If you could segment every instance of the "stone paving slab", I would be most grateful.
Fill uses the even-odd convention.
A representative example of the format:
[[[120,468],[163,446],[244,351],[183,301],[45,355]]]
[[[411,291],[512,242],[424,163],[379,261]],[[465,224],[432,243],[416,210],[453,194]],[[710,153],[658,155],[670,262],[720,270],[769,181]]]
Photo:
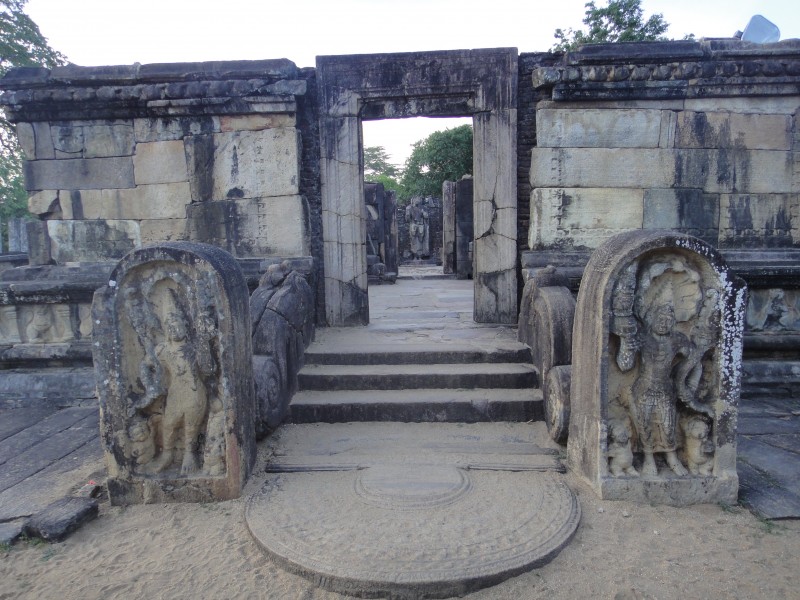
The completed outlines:
[[[98,408],[69,408],[60,410],[32,408],[0,410],[0,424],[2,428],[0,443],[0,523],[29,517],[54,501],[68,494],[96,474],[102,474],[104,469],[99,438]]]
[[[760,396],[742,398],[740,409],[737,468],[740,481],[739,501],[761,516],[769,519],[800,518],[800,398]]]

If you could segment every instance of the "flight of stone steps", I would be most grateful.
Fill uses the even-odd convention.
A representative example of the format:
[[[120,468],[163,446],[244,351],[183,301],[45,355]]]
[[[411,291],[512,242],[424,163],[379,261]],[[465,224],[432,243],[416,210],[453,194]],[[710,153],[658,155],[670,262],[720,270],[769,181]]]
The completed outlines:
[[[305,365],[299,372],[299,390],[291,401],[291,420],[295,423],[373,421],[427,422],[473,422],[506,421],[523,422],[542,419],[542,399],[537,372],[531,364],[529,348],[521,344],[489,349],[451,343],[447,344],[384,345],[325,348],[312,344],[305,354]]]

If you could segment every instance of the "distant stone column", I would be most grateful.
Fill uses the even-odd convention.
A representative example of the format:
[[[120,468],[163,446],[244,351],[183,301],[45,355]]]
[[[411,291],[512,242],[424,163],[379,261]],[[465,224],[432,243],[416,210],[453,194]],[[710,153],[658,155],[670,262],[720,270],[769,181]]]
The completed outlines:
[[[399,239],[397,219],[397,203],[396,192],[388,190],[385,192],[384,207],[384,253],[384,261],[387,273],[398,273],[399,263]]]
[[[255,398],[252,371],[252,349],[248,290],[241,270],[234,258],[218,248],[203,244],[176,242],[136,250],[123,258],[112,272],[107,285],[95,293],[93,307],[94,364],[101,411],[101,431],[108,471],[108,490],[112,504],[219,501],[239,497],[255,460]]]
[[[28,253],[28,238],[27,233],[26,220],[21,218],[10,218],[8,224],[8,238],[9,252]]]
[[[473,179],[468,177],[460,180],[455,184],[455,235],[456,243],[455,269],[458,279],[470,279],[473,275],[473,262],[470,257],[470,243],[474,241],[473,194]]]
[[[450,274],[455,273],[456,231],[456,212],[455,208],[456,198],[456,183],[451,181],[444,181],[442,188],[442,258],[443,274]]]

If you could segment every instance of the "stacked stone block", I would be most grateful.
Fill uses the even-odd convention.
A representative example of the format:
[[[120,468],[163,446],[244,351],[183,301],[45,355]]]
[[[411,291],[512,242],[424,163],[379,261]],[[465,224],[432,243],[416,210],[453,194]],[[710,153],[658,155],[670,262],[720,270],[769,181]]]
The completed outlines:
[[[616,233],[632,229],[667,228],[695,235],[722,249],[751,247],[766,248],[797,246],[800,241],[798,214],[800,171],[795,132],[799,102],[797,92],[774,96],[776,84],[785,86],[789,70],[796,69],[797,43],[755,49],[745,44],[685,44],[604,46],[605,51],[587,48],[566,57],[562,67],[545,66],[533,72],[534,85],[543,88],[553,86],[551,98],[536,104],[536,147],[532,151],[530,178],[532,186],[529,243],[531,249],[591,250]],[[752,55],[756,52],[782,65],[780,74],[767,73]]]
[[[32,253],[33,261],[42,264],[115,259],[142,245],[165,241],[189,240],[207,242],[223,247],[238,257],[301,256],[309,255],[308,210],[300,191],[300,135],[297,128],[297,97],[306,94],[306,84],[290,61],[280,60],[223,64],[137,65],[129,67],[61,67],[51,70],[21,70],[3,80],[6,91],[2,99],[16,127],[26,157],[25,172],[30,211],[45,222],[36,238],[42,242]]]

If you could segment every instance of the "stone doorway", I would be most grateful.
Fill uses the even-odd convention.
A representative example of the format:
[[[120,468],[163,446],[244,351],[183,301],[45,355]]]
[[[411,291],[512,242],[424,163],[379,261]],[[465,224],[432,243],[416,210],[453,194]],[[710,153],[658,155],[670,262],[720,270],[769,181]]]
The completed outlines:
[[[361,121],[418,116],[472,116],[474,132],[474,226],[475,230],[474,317],[475,322],[514,324],[517,319],[517,257],[516,128],[517,50],[513,48],[373,55],[317,57],[320,98],[321,167],[326,319],[329,326],[365,325],[369,322],[365,226],[362,204],[364,199]]]

